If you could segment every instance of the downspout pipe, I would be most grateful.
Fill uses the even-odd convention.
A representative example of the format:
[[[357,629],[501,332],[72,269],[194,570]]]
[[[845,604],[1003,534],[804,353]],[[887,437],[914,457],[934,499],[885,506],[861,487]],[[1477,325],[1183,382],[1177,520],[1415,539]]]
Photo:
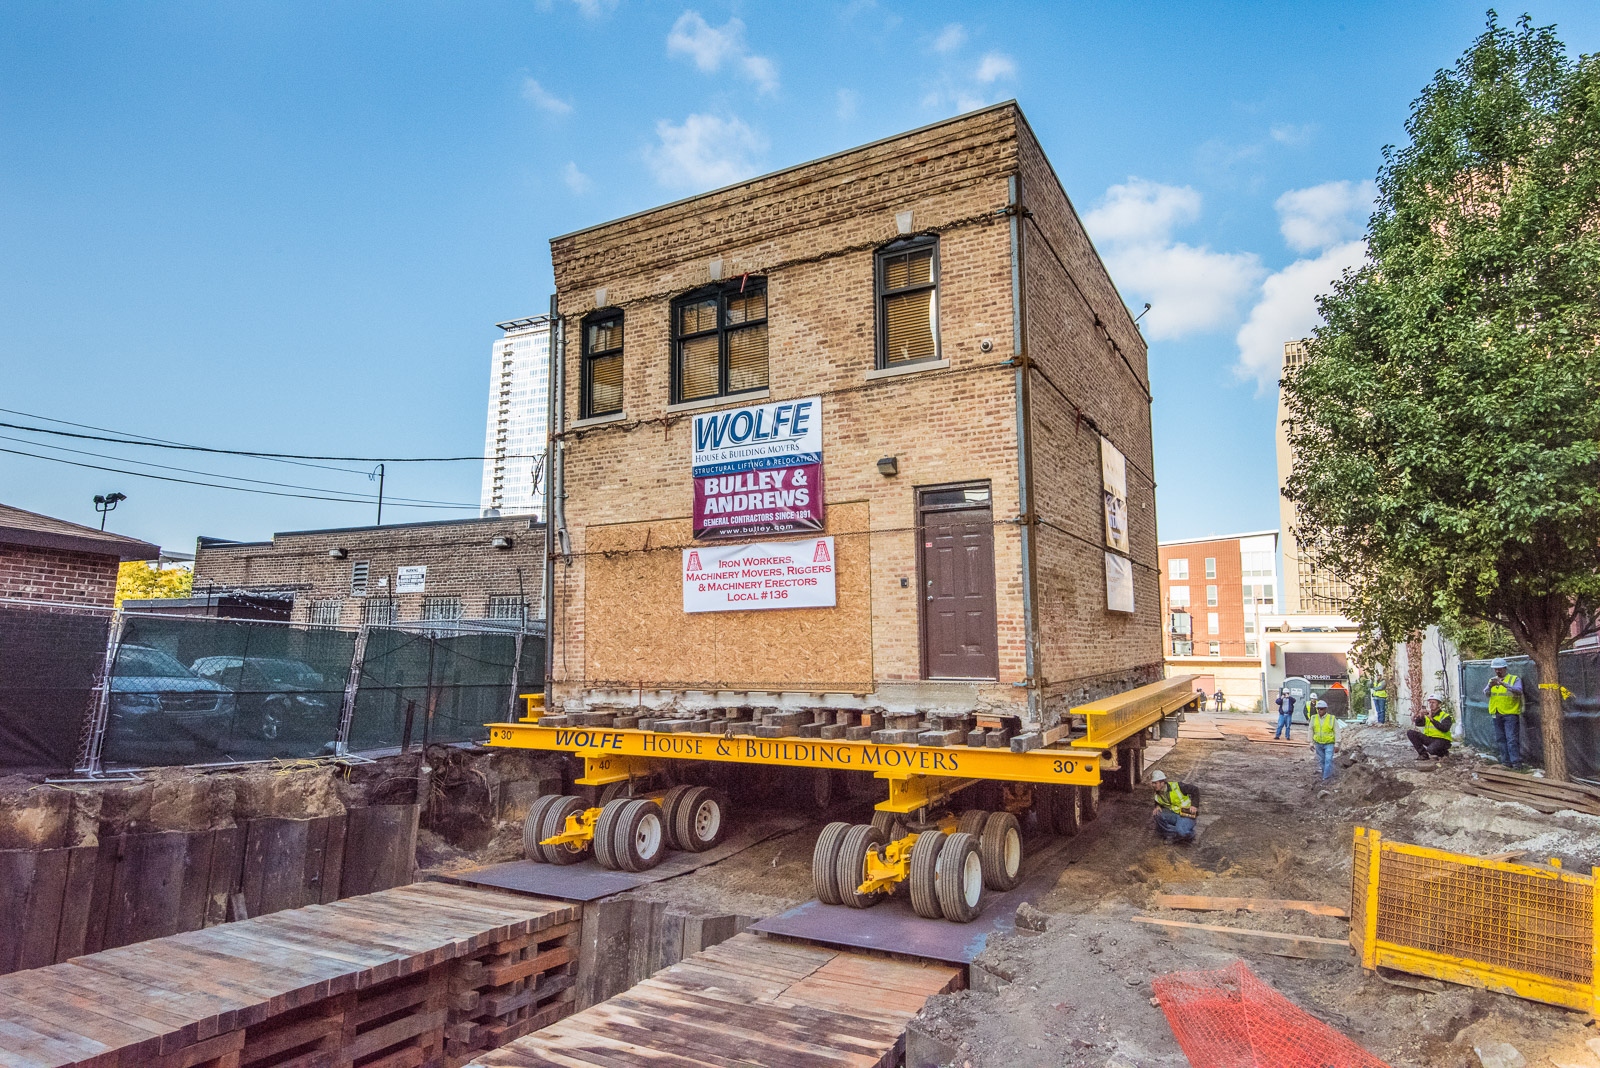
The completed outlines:
[[[1037,611],[1034,480],[1032,467],[1030,375],[1027,345],[1025,284],[1022,277],[1024,232],[1021,224],[1023,212],[1021,177],[1019,173],[1008,177],[1008,202],[1013,323],[1013,361],[1016,365],[1015,376],[1017,461],[1025,644],[1025,678],[1023,682],[1027,692],[1027,719],[1036,729],[1043,726],[1042,720]]]
[[[545,666],[543,683],[544,703],[547,710],[552,708],[553,695],[551,650],[553,624],[555,521],[554,523],[555,477],[554,444],[556,434],[558,393],[556,386],[558,355],[558,298],[553,294],[549,297],[550,331],[547,356],[547,437],[544,459],[544,563],[542,581],[542,608],[545,619]]]

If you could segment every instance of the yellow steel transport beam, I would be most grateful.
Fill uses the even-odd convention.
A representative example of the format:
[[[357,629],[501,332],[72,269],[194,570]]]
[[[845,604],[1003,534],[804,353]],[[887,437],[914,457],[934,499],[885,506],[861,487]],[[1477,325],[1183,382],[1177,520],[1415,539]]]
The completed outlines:
[[[1037,749],[1022,753],[987,748],[880,745],[868,742],[798,738],[760,739],[751,737],[679,733],[673,734],[617,728],[549,728],[527,723],[489,723],[491,746],[566,752],[583,756],[633,761],[640,758],[760,764],[870,772],[889,780],[944,779],[976,779],[1089,786],[1101,783],[1099,751],[1077,749]],[[591,761],[584,783],[617,781],[637,774],[619,765],[609,772],[598,772]],[[935,784],[908,782],[904,788],[908,795]]]
[[[1083,737],[1074,739],[1074,743],[1088,748],[1103,749],[1111,748],[1195,700],[1193,682],[1200,676],[1188,674],[1176,676],[1120,693],[1071,709],[1071,715],[1085,717],[1088,733]]]

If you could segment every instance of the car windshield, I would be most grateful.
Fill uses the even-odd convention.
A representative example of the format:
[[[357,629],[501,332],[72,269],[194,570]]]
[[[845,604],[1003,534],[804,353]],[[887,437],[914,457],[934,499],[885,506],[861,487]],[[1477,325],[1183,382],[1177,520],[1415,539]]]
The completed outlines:
[[[178,661],[166,653],[153,648],[138,646],[122,646],[117,653],[116,674],[125,677],[193,678],[193,674]]]
[[[281,684],[296,684],[308,686],[317,685],[320,681],[319,675],[308,666],[298,661],[284,660],[260,660],[255,662],[263,677],[270,682]]]

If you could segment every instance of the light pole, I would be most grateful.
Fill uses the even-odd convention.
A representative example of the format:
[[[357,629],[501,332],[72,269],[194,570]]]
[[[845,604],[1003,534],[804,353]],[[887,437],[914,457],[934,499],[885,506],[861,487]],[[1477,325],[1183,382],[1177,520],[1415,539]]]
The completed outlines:
[[[375,525],[381,526],[381,520],[385,470],[384,463],[379,463],[369,475],[369,481],[376,479],[378,483],[377,514]]]
[[[93,499],[96,511],[100,513],[101,517],[100,530],[105,530],[107,516],[110,511],[115,509],[118,503],[127,499],[125,494],[117,492],[103,495],[95,495]]]

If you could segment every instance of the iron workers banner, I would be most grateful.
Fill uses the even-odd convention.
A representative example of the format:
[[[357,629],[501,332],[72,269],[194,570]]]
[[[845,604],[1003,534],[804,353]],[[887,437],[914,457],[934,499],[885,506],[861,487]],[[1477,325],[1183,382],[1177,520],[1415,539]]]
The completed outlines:
[[[822,460],[821,409],[820,396],[798,400],[764,404],[697,415],[693,420],[694,538],[701,539],[824,529],[821,469]]]
[[[750,543],[683,549],[683,600],[685,613],[800,607],[832,607],[836,605],[835,559],[831,536],[798,541]]]

